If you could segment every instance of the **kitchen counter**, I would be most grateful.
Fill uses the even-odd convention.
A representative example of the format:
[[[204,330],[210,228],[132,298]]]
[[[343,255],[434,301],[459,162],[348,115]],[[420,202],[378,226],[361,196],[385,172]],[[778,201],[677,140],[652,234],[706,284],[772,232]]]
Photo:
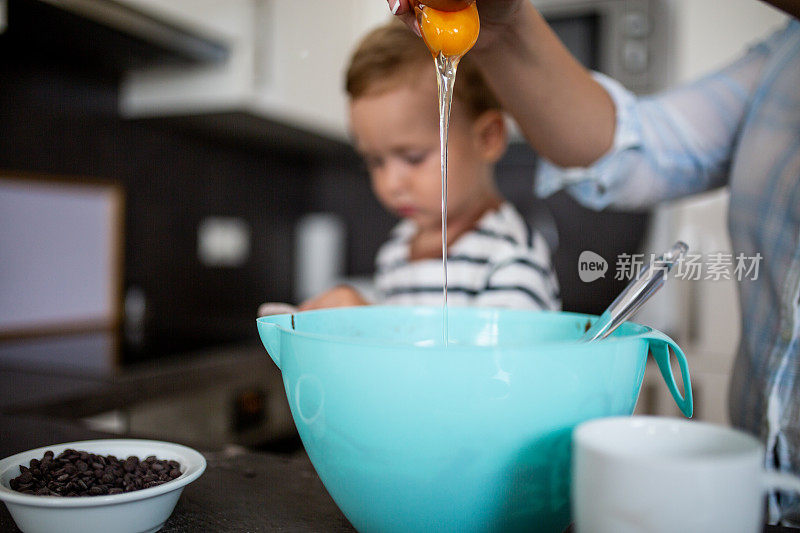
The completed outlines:
[[[198,449],[215,450],[235,443],[249,448],[297,437],[285,395],[280,372],[260,345],[241,345],[216,348],[123,367],[111,374],[83,375],[53,369],[32,367],[0,367],[0,413],[75,421],[100,431],[182,443]],[[250,397],[250,411],[244,411],[242,400]]]
[[[328,494],[315,472],[305,452],[301,449],[285,453],[271,452],[265,453],[249,451],[239,446],[206,447],[184,442],[199,449],[208,460],[207,470],[199,479],[186,487],[174,512],[162,530],[166,533],[205,531],[227,533],[279,531],[308,532],[355,531]],[[29,379],[14,378],[15,371],[5,370],[3,384],[11,388],[5,390],[6,396],[15,398],[14,405],[0,406],[0,434],[0,458],[33,448],[71,441],[121,436],[91,430],[75,419],[69,420],[61,418],[65,413],[51,407],[38,414],[29,409],[20,409],[18,400],[34,381],[41,385],[50,379],[43,375],[38,377],[23,372]],[[70,385],[66,379],[62,384],[66,391],[73,392],[76,386],[84,394],[96,390],[100,396],[107,385],[81,380]],[[205,361],[184,369],[199,380],[204,370],[219,376],[220,367]],[[0,509],[0,532],[19,532],[6,507],[2,505]],[[763,533],[791,533],[799,530],[767,526]],[[124,390],[136,395],[135,387],[121,387],[118,392]],[[76,404],[67,399],[64,405],[76,408]],[[150,387],[157,388],[157,383],[151,383]]]
[[[204,531],[226,533],[281,531],[314,532],[354,531],[327,493],[304,452],[295,452],[288,455],[254,453],[235,448],[221,451],[202,451],[208,462],[207,470],[199,479],[186,487],[174,512],[161,531],[168,533]],[[63,442],[96,438],[108,438],[109,435],[88,430],[77,425],[39,418],[0,415],[0,458],[36,447]],[[18,531],[5,505],[0,510],[0,532]]]
[[[187,403],[199,400],[195,391],[216,387],[238,387],[241,374],[265,386],[272,400],[285,399],[279,373],[260,346],[242,346],[197,353],[125,368],[112,375],[97,376],[58,374],[50,369],[0,367],[0,458],[30,449],[69,441],[130,436],[174,441],[197,448],[207,459],[207,470],[200,478],[186,487],[174,512],[162,532],[232,532],[294,531],[303,532],[354,531],[327,493],[301,446],[276,446],[269,449],[290,451],[265,453],[250,451],[241,446],[211,440],[174,437],[164,434],[125,432],[114,434],[90,429],[81,419],[88,414],[118,409],[122,406],[154,398],[184,395]],[[18,531],[5,505],[0,505],[0,532]],[[200,402],[197,409],[210,408]],[[281,412],[272,408],[270,415]]]

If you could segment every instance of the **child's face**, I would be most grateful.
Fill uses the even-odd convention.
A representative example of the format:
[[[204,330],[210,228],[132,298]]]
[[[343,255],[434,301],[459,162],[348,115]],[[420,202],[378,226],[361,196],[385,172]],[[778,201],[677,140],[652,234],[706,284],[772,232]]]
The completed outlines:
[[[431,73],[430,79],[426,78],[411,85],[405,84],[378,94],[370,94],[354,99],[350,106],[351,127],[355,140],[355,145],[367,164],[374,193],[385,208],[401,217],[412,219],[421,230],[434,230],[441,227],[441,174],[438,100],[435,76]],[[448,221],[474,215],[474,206],[482,204],[494,191],[492,165],[503,152],[486,148],[486,132],[479,126],[480,122],[470,118],[458,102],[454,102],[450,121],[448,167]],[[505,135],[502,131],[502,149],[505,149]],[[502,117],[496,112],[499,122],[502,129]]]

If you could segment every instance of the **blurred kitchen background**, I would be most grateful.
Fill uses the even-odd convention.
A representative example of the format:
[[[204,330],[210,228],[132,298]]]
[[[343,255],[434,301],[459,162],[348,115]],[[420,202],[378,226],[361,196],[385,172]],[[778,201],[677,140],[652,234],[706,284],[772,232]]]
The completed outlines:
[[[280,378],[258,342],[254,320],[260,302],[296,302],[343,279],[367,287],[375,252],[395,222],[371,195],[365,169],[348,144],[342,74],[349,53],[362,34],[389,17],[384,0],[0,0],[0,390],[0,410],[77,418],[102,429],[196,441],[259,445],[291,434]],[[640,94],[647,94],[693,78],[732,59],[785,22],[783,14],[755,0],[535,0],[564,41],[586,66],[612,75]],[[562,193],[541,202],[532,195],[536,155],[518,138],[499,167],[500,187],[530,221],[542,228],[554,248],[565,310],[599,313],[625,285],[613,277],[618,254],[662,251],[679,237],[696,253],[729,251],[725,227],[727,196],[723,190],[640,214],[590,213]],[[698,418],[726,422],[726,386],[740,328],[733,281],[672,282],[637,319],[672,334],[690,356]],[[638,410],[673,414],[672,403],[656,372],[649,370]],[[601,254],[609,263],[609,274],[596,282],[582,284],[577,275],[578,254],[586,249]],[[183,420],[172,433],[164,435],[164,420]]]

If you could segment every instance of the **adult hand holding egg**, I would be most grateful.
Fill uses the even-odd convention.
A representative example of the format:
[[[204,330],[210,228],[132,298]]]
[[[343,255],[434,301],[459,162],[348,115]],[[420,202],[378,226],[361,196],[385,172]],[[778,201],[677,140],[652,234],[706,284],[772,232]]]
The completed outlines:
[[[478,38],[480,27],[480,22],[477,8],[473,1],[465,7],[456,11],[447,11],[438,9],[426,4],[419,4],[416,9],[422,37],[434,57],[440,54],[452,58],[460,58],[473,47]],[[450,0],[443,3],[447,6],[454,2]]]
[[[513,22],[515,16],[525,3],[525,0],[476,0],[409,0],[387,0],[390,10],[399,17],[416,33],[422,37],[423,34],[414,11],[415,5],[423,5],[441,12],[452,12],[464,10],[474,4],[480,11],[480,21],[483,28],[477,46],[484,47],[504,31],[506,31],[506,26]]]

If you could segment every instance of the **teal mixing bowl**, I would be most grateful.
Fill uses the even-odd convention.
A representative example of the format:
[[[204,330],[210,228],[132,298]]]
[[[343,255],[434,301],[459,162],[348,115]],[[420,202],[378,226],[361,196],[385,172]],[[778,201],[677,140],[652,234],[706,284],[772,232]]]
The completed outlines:
[[[570,440],[573,427],[591,418],[632,414],[642,382],[649,348],[676,402],[687,416],[692,416],[691,390],[685,357],[675,343],[658,331],[632,323],[623,324],[609,339],[586,344],[576,342],[593,316],[575,314],[478,308],[449,309],[449,344],[442,346],[442,308],[369,306],[314,311],[258,318],[257,327],[266,349],[281,371],[291,412],[308,455],[329,493],[353,525],[361,532],[467,531],[561,531],[570,523]],[[675,352],[683,378],[684,396],[678,391],[669,362],[669,347]]]

